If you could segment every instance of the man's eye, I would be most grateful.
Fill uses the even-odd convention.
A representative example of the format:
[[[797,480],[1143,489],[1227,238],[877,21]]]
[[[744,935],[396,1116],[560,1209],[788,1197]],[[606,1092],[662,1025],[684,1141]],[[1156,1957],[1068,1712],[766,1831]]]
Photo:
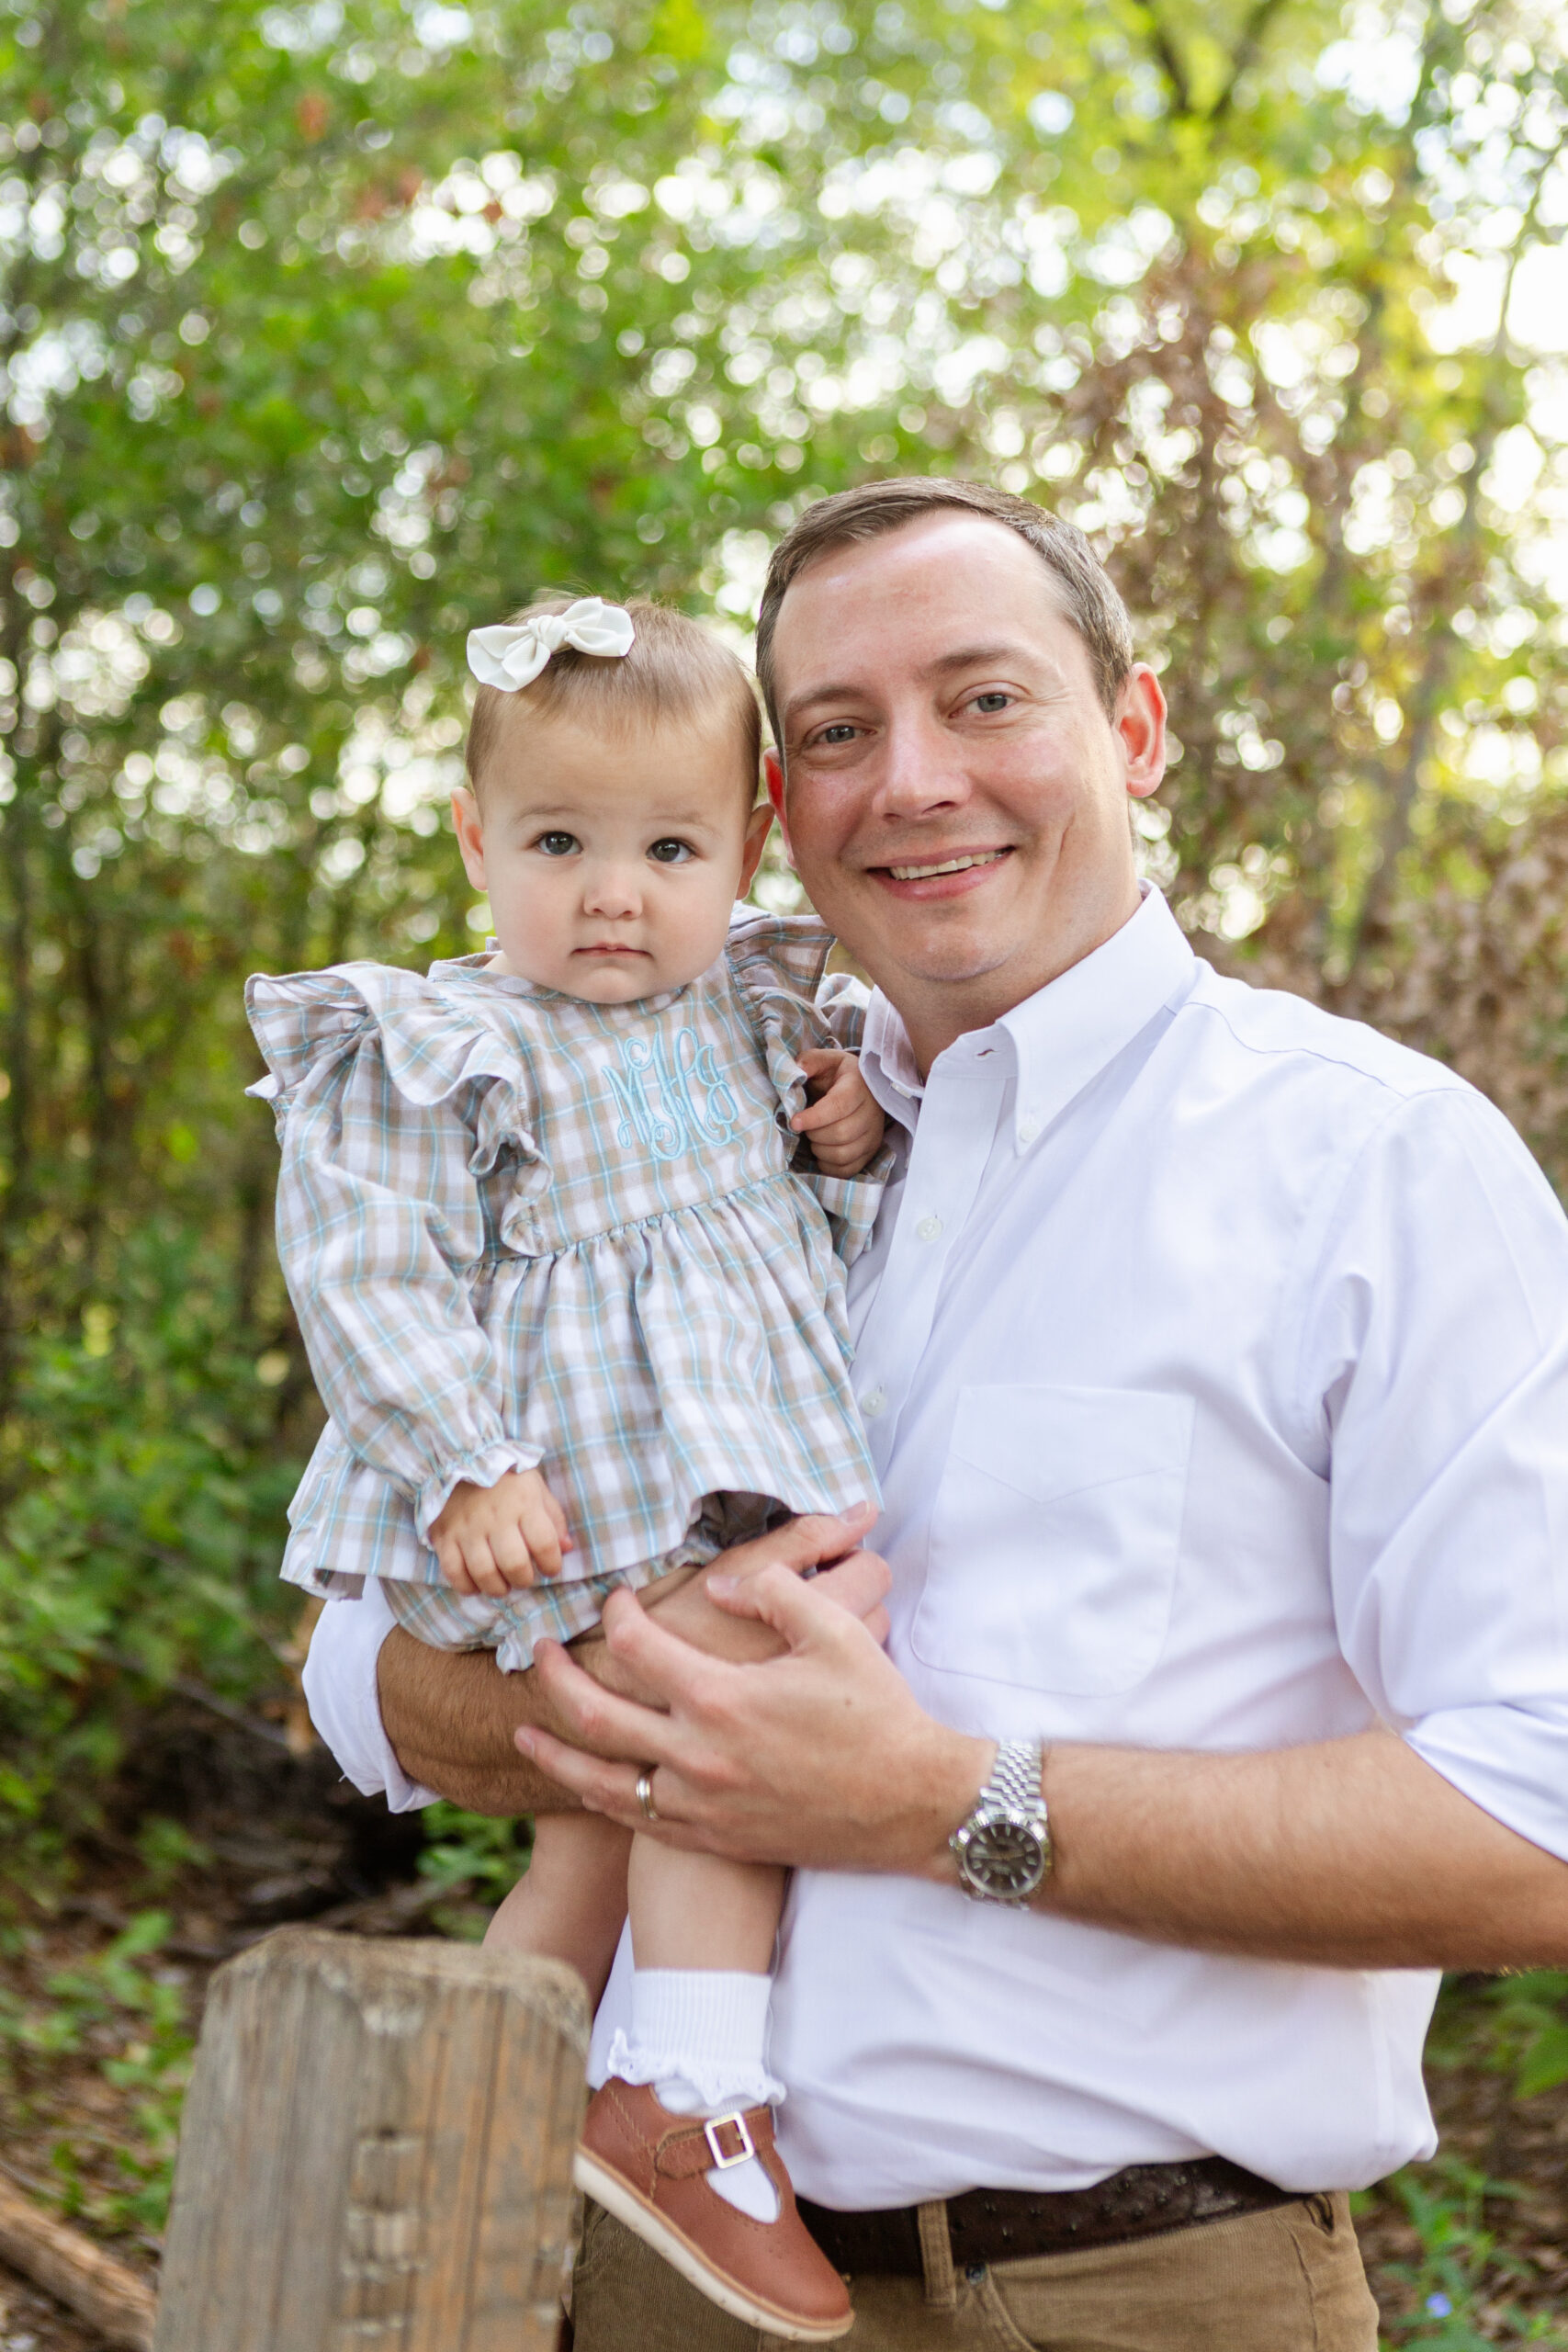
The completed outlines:
[[[652,861],[668,865],[679,865],[689,861],[694,854],[689,844],[673,838],[664,838],[651,843],[647,854]]]
[[[857,730],[851,722],[839,722],[823,728],[815,739],[816,744],[820,747],[833,747],[844,744],[853,740]]]
[[[538,836],[535,847],[547,857],[557,858],[569,856],[580,847],[578,838],[564,831],[549,831]]]
[[[1007,708],[1013,697],[999,690],[989,690],[974,697],[974,707],[985,714],[994,713]]]

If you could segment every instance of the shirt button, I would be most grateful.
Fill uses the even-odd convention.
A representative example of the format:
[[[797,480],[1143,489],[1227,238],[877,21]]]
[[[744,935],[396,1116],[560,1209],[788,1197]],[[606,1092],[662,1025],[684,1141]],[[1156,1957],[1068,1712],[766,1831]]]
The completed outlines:
[[[868,1418],[874,1418],[884,1410],[887,1401],[886,1389],[880,1385],[875,1385],[860,1399],[863,1413]]]
[[[934,1216],[928,1216],[919,1221],[916,1228],[919,1238],[929,1243],[940,1236],[942,1230],[942,1224],[940,1218]]]
[[[1019,1141],[1024,1145],[1032,1144],[1037,1137],[1040,1132],[1040,1123],[1036,1117],[1028,1116],[1020,1121],[1018,1131]]]

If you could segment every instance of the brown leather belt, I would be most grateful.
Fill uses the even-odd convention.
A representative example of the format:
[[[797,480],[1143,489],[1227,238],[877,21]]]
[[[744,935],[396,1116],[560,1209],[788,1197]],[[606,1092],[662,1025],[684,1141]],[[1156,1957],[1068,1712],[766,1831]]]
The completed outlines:
[[[1292,2203],[1299,2197],[1222,2157],[1127,2167],[1089,2188],[1060,2192],[974,2189],[944,2200],[953,2264],[958,2272],[1002,2262],[1119,2243]],[[836,2268],[847,2274],[919,2277],[924,2273],[919,2207],[838,2212],[799,2198],[799,2211],[811,2234]]]

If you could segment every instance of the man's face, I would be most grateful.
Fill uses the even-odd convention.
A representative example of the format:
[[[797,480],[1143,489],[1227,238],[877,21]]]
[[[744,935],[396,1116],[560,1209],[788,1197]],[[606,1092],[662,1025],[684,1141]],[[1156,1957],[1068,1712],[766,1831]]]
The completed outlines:
[[[815,906],[902,1012],[922,1064],[964,1030],[990,1023],[1110,937],[1135,910],[1137,898],[1126,797],[1153,791],[1163,774],[1163,699],[1151,672],[1136,670],[1112,721],[1099,700],[1088,649],[1060,606],[1043,560],[1015,532],[991,519],[948,509],[870,541],[827,551],[790,586],[775,630],[775,684],[784,758],[784,813],[791,852]]]

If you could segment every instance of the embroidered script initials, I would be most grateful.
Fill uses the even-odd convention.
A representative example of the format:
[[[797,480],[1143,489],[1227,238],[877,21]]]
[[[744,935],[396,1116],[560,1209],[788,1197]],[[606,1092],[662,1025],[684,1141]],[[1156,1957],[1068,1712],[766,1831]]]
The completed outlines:
[[[661,1159],[674,1159],[682,1148],[727,1142],[739,1125],[739,1106],[719,1069],[714,1046],[701,1044],[694,1029],[683,1028],[670,1042],[662,1035],[622,1038],[620,1048],[624,1070],[607,1072],[613,1097],[622,1114],[616,1138],[625,1147],[641,1146]]]

